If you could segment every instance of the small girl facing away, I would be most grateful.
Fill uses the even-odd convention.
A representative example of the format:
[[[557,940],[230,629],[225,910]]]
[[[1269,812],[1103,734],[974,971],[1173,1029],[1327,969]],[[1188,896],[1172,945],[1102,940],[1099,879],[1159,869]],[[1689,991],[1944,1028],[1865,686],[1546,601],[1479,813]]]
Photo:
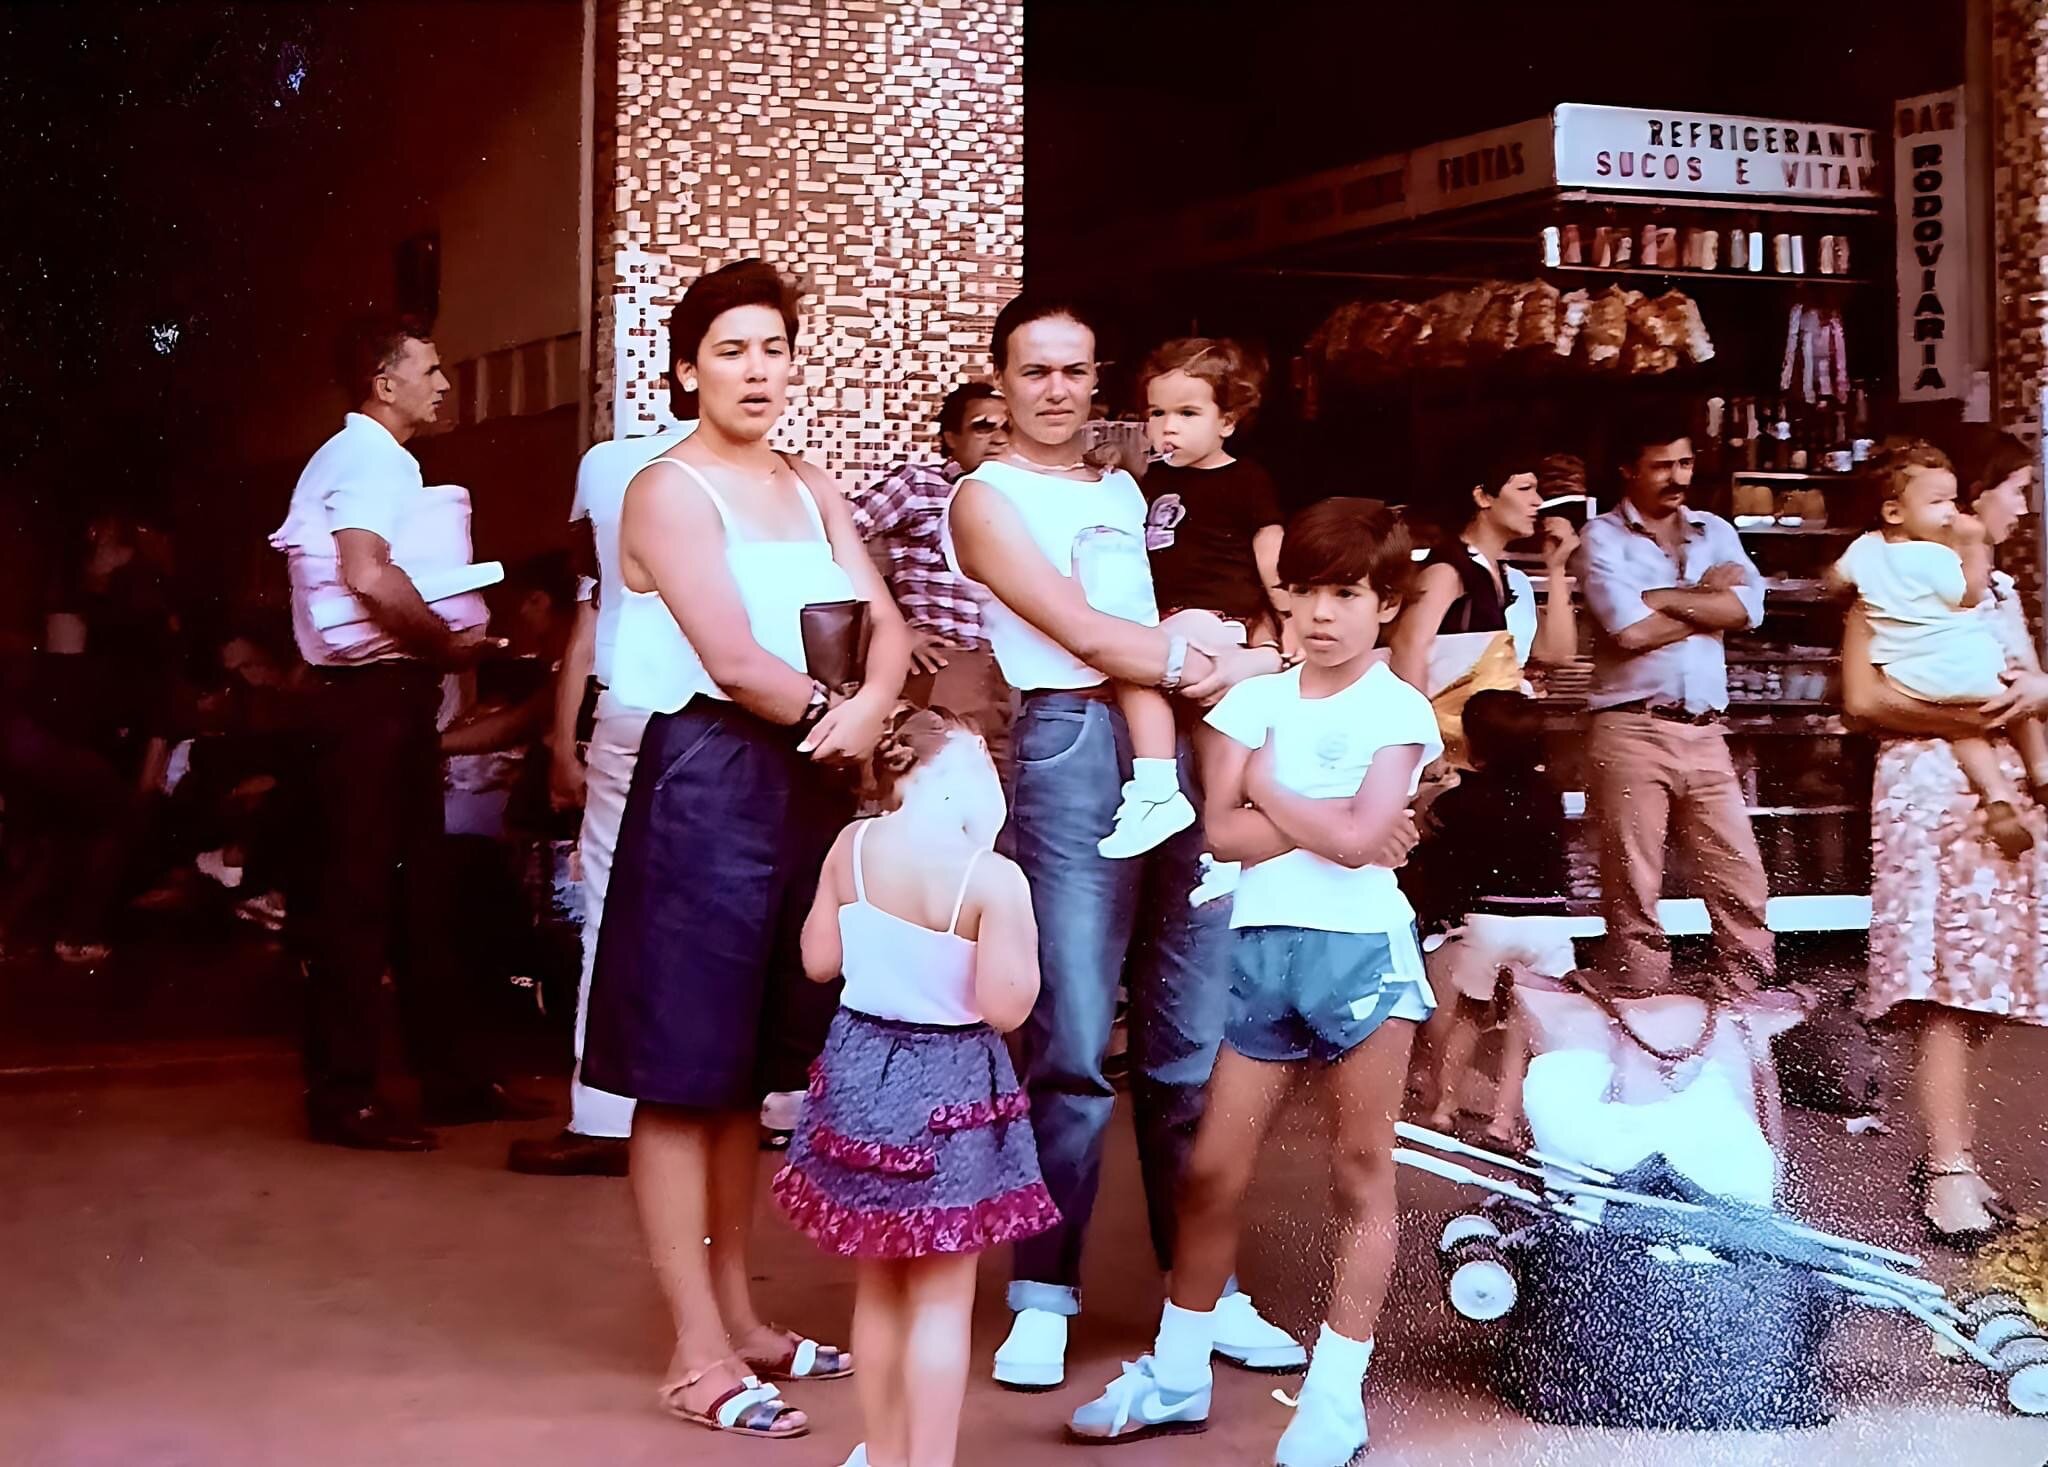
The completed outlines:
[[[1038,941],[1028,885],[1017,865],[990,849],[1006,815],[1002,788],[984,741],[964,720],[946,710],[904,708],[875,748],[875,785],[892,812],[848,826],[829,853],[802,937],[804,969],[814,981],[845,980],[841,1006],[817,1064],[775,1195],[796,1227],[828,1252],[859,1262],[853,1338],[866,1433],[846,1467],[953,1467],[966,1382],[978,1253],[1050,1229],[1059,1216],[1041,1177],[1028,1106],[998,1032],[1016,1028],[1030,1013],[1038,992]]]
[[[1428,832],[1406,871],[1414,874],[1406,887],[1419,909],[1422,925],[1448,934],[1423,959],[1432,984],[1446,999],[1430,1017],[1417,1058],[1432,1129],[1448,1132],[1456,1121],[1460,1091],[1483,1029],[1504,1020],[1506,1027],[1488,1141],[1509,1148],[1517,1141],[1528,1040],[1503,981],[1518,970],[1557,979],[1575,968],[1562,796],[1545,770],[1542,712],[1534,700],[1516,691],[1484,690],[1471,696],[1462,713],[1463,732],[1475,769],[1431,803]]]
[[[1872,468],[1883,497],[1880,528],[1856,539],[1834,568],[1833,579],[1856,590],[1870,627],[1870,659],[1900,692],[1936,704],[1982,705],[2001,695],[2014,655],[1988,605],[1992,559],[1982,524],[1958,510],[1956,474],[1944,453],[1923,441],[1910,441],[1885,449]],[[2015,794],[1989,738],[1972,737],[1950,740],[1957,762],[1984,803],[1988,831],[2003,853],[2014,858],[2034,846],[2034,838],[2012,802]],[[2008,726],[2037,801],[2048,795],[2048,735],[2035,720],[2018,720]]]
[[[1168,626],[1204,650],[1233,645],[1281,647],[1286,599],[1276,580],[1283,521],[1273,483],[1262,467],[1228,452],[1228,441],[1257,411],[1264,373],[1263,364],[1241,344],[1230,340],[1187,338],[1168,342],[1151,353],[1139,380],[1147,401],[1147,432],[1154,461],[1141,482],[1148,505],[1146,538],[1156,601]],[[1179,789],[1175,768],[1176,730],[1170,698],[1155,689],[1121,684],[1117,694],[1133,743],[1133,775],[1111,833],[1098,846],[1106,857],[1132,857],[1146,852],[1194,822],[1195,810]]]

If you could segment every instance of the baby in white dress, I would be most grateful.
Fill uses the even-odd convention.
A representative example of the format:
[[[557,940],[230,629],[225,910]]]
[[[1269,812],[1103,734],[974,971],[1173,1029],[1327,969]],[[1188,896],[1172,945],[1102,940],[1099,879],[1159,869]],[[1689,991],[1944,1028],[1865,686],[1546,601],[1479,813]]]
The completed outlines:
[[[1835,579],[1856,589],[1871,629],[1870,660],[1900,692],[1932,704],[1975,706],[1989,701],[2005,690],[2004,674],[2018,663],[2032,661],[2030,650],[2009,646],[1990,593],[1991,558],[1983,527],[1975,518],[1958,513],[1956,476],[1935,464],[1904,462],[1879,472],[1885,492],[1881,527],[1856,539],[1835,567]],[[2014,791],[1990,739],[1970,736],[1951,740],[1958,763],[1984,802],[1990,834],[2006,854],[2017,856],[2035,843],[2012,803]],[[2034,720],[2017,720],[2009,728],[2037,795],[2048,783],[2048,733]]]

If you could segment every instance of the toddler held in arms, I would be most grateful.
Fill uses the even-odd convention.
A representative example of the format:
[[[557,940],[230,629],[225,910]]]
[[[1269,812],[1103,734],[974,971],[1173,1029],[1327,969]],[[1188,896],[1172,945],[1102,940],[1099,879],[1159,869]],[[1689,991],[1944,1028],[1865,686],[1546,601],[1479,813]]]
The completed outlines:
[[[1272,481],[1260,466],[1230,454],[1227,443],[1257,409],[1265,368],[1254,354],[1235,341],[1189,338],[1167,342],[1148,357],[1140,376],[1152,462],[1141,484],[1147,503],[1146,539],[1157,605],[1166,615],[1162,624],[1204,651],[1242,645],[1280,647],[1286,599],[1276,580],[1283,521]],[[1104,857],[1134,857],[1150,850],[1195,821],[1193,805],[1180,793],[1175,766],[1176,726],[1170,698],[1153,688],[1120,684],[1117,696],[1133,741],[1133,776],[1111,832],[1098,846]]]
[[[1834,568],[1832,579],[1855,590],[1870,627],[1870,659],[1900,693],[1934,704],[1972,706],[1987,703],[2002,694],[2007,670],[2031,662],[2031,650],[2010,646],[1990,603],[1991,555],[1981,522],[1957,509],[1957,479],[1947,457],[1929,444],[1913,440],[1884,450],[1872,468],[1883,496],[1880,527],[1856,539]],[[2017,857],[2036,843],[2013,803],[2015,793],[1990,738],[1972,737],[1950,739],[1958,763],[1984,803],[1989,834],[2006,855]],[[2016,720],[2008,728],[2037,800],[2048,792],[2048,736],[2034,720]]]

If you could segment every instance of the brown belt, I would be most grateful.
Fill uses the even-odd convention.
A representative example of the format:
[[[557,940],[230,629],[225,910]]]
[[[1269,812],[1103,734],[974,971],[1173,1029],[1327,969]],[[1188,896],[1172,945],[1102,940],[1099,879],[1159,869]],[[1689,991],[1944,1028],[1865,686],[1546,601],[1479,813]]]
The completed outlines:
[[[1705,710],[1695,713],[1676,705],[1651,703],[1645,700],[1592,710],[1595,714],[1612,713],[1640,714],[1665,721],[1694,726],[1710,725],[1722,721],[1724,714],[1721,710]]]
[[[1048,688],[1019,690],[1020,700],[1043,696],[1070,696],[1095,701],[1112,702],[1116,696],[1114,683],[1107,681],[1095,685],[1079,688]]]

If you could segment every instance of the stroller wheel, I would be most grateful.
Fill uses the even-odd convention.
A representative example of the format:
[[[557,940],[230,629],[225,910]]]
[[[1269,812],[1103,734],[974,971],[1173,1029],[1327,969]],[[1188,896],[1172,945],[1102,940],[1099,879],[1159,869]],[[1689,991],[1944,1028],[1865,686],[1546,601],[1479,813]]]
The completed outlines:
[[[2011,1408],[2020,1414],[2032,1416],[2048,1415],[2048,1363],[2037,1363],[2020,1368],[2007,1379],[2006,1395]]]
[[[1996,1367],[2002,1374],[2015,1375],[2029,1368],[2048,1365],[2048,1338],[2038,1333],[2029,1333],[2008,1338],[1991,1351]]]
[[[1439,1237],[1438,1250],[1447,1255],[1468,1239],[1483,1239],[1497,1242],[1502,1236],[1502,1231],[1493,1220],[1480,1213],[1459,1215],[1446,1223]]]
[[[1961,1315],[1975,1327],[1996,1315],[2009,1314],[2027,1315],[2026,1303],[2011,1292],[1994,1291],[1978,1295],[1966,1296],[1958,1305]]]
[[[1512,1310],[1518,1298],[1518,1285],[1504,1249],[1493,1239],[1468,1235],[1441,1257],[1446,1271],[1446,1294],[1454,1310],[1464,1317],[1481,1323],[1497,1320]]]
[[[1996,1355],[2009,1343],[2030,1338],[2042,1338],[2041,1331],[2029,1315],[2018,1313],[2000,1313],[1984,1320],[1980,1323],[1973,1337],[1975,1343],[1988,1353]]]

